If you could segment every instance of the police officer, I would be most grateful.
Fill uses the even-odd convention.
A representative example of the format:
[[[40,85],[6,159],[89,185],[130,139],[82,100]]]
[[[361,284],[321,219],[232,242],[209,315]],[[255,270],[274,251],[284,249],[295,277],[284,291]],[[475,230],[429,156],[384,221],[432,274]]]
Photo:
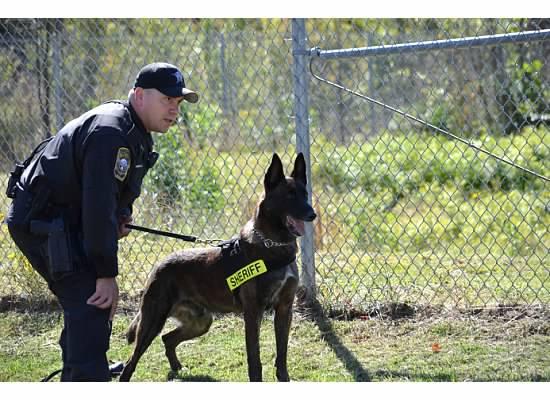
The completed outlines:
[[[165,133],[177,120],[182,100],[194,103],[198,101],[198,94],[186,88],[181,70],[169,63],[153,63],[142,68],[138,75],[126,101],[111,101],[94,108],[68,123],[50,140],[38,147],[21,168],[21,176],[15,176],[11,190],[13,201],[6,219],[11,236],[33,267],[46,281],[50,289],[58,299],[64,311],[64,325],[59,342],[63,360],[62,381],[109,381],[110,373],[106,353],[109,347],[112,320],[117,307],[118,289],[116,278],[118,274],[117,241],[130,233],[124,225],[132,220],[132,204],[139,195],[143,178],[158,156],[153,150],[152,131]]]

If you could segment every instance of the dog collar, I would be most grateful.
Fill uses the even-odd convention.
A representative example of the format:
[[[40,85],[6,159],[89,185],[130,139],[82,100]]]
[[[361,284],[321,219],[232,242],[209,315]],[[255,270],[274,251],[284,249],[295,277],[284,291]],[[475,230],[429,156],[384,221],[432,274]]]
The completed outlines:
[[[266,248],[288,246],[292,245],[292,244],[296,242],[294,240],[287,242],[277,242],[265,237],[263,234],[254,228],[252,230],[253,234],[257,236],[263,243]]]

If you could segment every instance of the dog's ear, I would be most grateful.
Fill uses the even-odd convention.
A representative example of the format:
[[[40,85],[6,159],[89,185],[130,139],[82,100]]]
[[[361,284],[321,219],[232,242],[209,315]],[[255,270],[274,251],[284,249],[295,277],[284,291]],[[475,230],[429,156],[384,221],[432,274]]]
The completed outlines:
[[[285,181],[285,175],[284,175],[282,163],[278,155],[274,152],[271,164],[268,169],[265,176],[264,181],[264,186],[266,192],[276,187],[280,183]]]
[[[302,181],[305,186],[307,182],[306,168],[306,165],[303,153],[300,152],[297,157],[295,161],[294,169],[292,172],[291,176],[296,180]]]

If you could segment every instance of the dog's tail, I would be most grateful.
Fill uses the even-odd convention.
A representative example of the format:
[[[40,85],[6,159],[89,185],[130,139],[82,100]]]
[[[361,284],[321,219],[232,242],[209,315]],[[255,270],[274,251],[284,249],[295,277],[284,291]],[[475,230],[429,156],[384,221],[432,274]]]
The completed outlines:
[[[138,312],[138,313],[133,320],[130,325],[127,332],[126,337],[128,344],[132,344],[135,340],[137,328],[139,324],[141,315],[140,316],[140,312]]]

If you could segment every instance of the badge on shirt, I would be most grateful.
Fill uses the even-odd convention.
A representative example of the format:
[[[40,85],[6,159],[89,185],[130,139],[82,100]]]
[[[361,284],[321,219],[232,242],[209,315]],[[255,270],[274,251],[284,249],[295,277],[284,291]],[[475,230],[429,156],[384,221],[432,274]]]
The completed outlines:
[[[123,181],[126,177],[130,168],[131,158],[129,149],[124,147],[120,147],[118,151],[117,156],[115,163],[114,170],[114,175],[117,180]]]

